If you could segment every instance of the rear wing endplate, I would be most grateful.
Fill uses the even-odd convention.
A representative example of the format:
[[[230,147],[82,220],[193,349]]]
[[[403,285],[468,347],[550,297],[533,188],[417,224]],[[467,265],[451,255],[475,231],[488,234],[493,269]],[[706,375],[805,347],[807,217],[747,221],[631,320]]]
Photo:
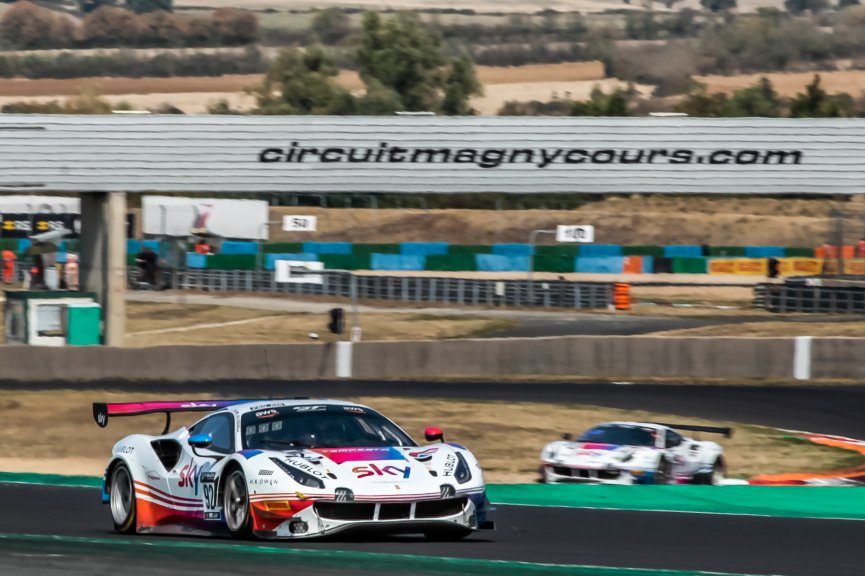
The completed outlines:
[[[659,425],[678,430],[701,432],[720,434],[727,438],[731,438],[733,433],[733,429],[729,427],[716,427],[696,425],[678,424],[662,423],[658,423]]]
[[[208,412],[251,401],[249,400],[205,400],[201,401],[155,402],[115,403],[93,403],[93,417],[99,427],[106,427],[110,417],[134,416],[156,413],[164,413],[166,417],[166,422],[163,434],[166,434],[169,430],[171,419],[171,414],[177,412]]]

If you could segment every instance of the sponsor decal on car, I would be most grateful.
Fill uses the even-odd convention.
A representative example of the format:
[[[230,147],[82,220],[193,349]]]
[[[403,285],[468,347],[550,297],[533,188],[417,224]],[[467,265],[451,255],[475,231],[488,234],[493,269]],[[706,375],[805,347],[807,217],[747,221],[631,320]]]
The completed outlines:
[[[390,460],[395,460],[406,461],[403,453],[392,447],[386,448],[326,448],[311,450],[328,458],[337,464],[341,464],[347,462],[362,462]]]
[[[453,476],[457,463],[456,456],[452,454],[448,454],[444,462],[442,476]]]
[[[288,463],[292,466],[300,470],[317,477],[322,479],[326,478],[326,475],[312,465],[305,461],[297,459],[288,459]]]
[[[270,418],[279,415],[278,411],[274,409],[270,409],[268,410],[260,411],[255,413],[256,418]]]
[[[343,407],[344,411],[353,413],[364,414],[366,411],[362,408],[355,406],[345,406]]]
[[[324,405],[306,405],[302,406],[295,406],[291,408],[297,412],[312,412],[325,411],[328,407]]]
[[[356,475],[358,479],[364,478],[372,476],[377,476],[381,477],[386,476],[400,476],[404,479],[408,479],[412,469],[408,466],[402,468],[392,465],[380,467],[374,464],[370,464],[363,466],[357,466],[352,468],[352,472]]]
[[[149,470],[145,472],[146,478],[151,481],[160,481],[163,479],[162,478],[159,474],[152,470]]]
[[[438,451],[438,447],[432,447],[424,450],[418,451],[409,452],[409,456],[413,457],[420,462],[426,462],[432,459],[433,455]]]

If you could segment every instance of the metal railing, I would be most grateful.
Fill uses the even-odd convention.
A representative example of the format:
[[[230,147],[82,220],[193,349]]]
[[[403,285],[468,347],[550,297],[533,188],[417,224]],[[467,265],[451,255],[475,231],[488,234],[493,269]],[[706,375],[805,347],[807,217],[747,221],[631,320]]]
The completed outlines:
[[[556,281],[534,281],[531,290],[528,280],[496,280],[437,277],[385,276],[357,275],[358,298],[363,299],[482,306],[523,306],[551,308],[606,308],[612,301],[613,283]],[[324,271],[321,284],[276,283],[273,271],[223,270],[187,270],[170,273],[168,279],[173,289],[202,290],[216,292],[259,292],[345,298],[350,298],[350,274]]]
[[[865,314],[865,287],[814,286],[801,284],[760,284],[755,287],[755,306],[774,312],[792,313]]]

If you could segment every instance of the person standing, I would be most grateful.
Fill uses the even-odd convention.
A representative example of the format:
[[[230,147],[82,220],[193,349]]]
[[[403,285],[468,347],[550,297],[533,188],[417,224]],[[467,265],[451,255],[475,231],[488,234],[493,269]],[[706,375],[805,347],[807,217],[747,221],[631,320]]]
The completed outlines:
[[[141,276],[141,280],[154,288],[156,287],[157,279],[157,269],[158,265],[157,260],[157,256],[151,248],[145,246],[142,250],[136,257],[136,262],[139,268]]]
[[[77,290],[79,286],[79,273],[78,254],[67,254],[67,261],[63,269],[64,277],[67,289],[72,290]]]
[[[10,284],[14,282],[15,265],[16,257],[14,251],[6,249],[2,251],[3,267],[3,282],[6,284]]]

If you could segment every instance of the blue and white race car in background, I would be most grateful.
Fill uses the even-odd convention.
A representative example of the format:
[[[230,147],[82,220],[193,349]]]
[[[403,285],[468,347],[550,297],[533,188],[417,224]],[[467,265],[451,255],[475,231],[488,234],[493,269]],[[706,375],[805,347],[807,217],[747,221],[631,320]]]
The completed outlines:
[[[677,430],[722,434],[728,438],[732,435],[732,428],[635,422],[607,422],[590,429],[574,440],[570,434],[565,434],[562,440],[549,443],[541,453],[541,480],[546,483],[664,484],[685,483],[718,485],[724,480],[726,469],[723,447],[714,442],[696,440],[682,435]]]

